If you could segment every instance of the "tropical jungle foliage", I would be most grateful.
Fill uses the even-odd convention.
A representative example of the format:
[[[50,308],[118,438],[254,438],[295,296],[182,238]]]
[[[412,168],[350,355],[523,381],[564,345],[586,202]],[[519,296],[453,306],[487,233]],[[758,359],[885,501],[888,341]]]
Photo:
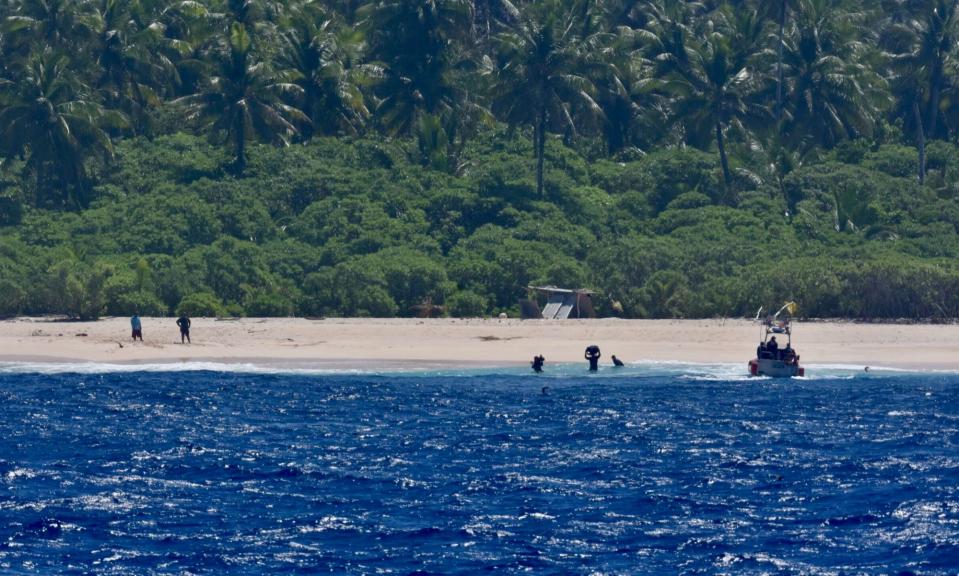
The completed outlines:
[[[411,315],[436,308],[452,315],[514,314],[530,283],[595,288],[598,312],[633,317],[751,316],[758,307],[795,299],[806,317],[959,318],[959,0],[3,0],[0,14],[0,316],[52,313],[87,319],[106,314],[283,315]]]

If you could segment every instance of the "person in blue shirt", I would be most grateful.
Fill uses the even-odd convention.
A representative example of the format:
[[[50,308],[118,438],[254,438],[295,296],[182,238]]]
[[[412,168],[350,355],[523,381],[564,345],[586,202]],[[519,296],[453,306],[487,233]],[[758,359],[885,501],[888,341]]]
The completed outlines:
[[[132,331],[132,340],[135,342],[138,338],[141,342],[143,341],[142,332],[142,327],[141,320],[136,312],[130,319]]]

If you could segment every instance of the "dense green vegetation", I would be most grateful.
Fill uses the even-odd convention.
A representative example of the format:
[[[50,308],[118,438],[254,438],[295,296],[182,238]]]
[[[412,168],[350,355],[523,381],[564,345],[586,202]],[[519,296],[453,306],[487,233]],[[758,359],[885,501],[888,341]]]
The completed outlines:
[[[692,317],[753,314],[758,307],[795,299],[806,317],[959,318],[959,146],[959,0],[809,0],[676,2],[671,0],[350,0],[7,0],[0,7],[0,286],[0,315],[54,313],[89,319],[103,314],[374,315],[412,315],[424,303],[442,304],[451,316],[515,312],[528,284],[587,286],[598,290],[597,311],[634,317]]]

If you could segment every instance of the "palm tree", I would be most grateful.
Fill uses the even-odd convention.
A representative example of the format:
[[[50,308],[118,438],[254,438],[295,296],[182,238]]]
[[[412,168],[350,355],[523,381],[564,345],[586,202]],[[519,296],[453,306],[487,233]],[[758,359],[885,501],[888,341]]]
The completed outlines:
[[[642,93],[641,87],[650,72],[651,64],[642,53],[642,36],[628,26],[619,25],[619,21],[629,9],[620,2],[605,0],[565,0],[560,3],[568,7],[571,17],[567,25],[575,33],[581,44],[581,56],[578,63],[579,73],[588,78],[595,88],[593,98],[602,111],[602,131],[610,155],[648,140],[644,133],[650,126],[649,119],[658,116],[660,101],[650,93]],[[555,5],[546,4],[554,11]]]
[[[787,135],[794,146],[806,146],[821,145],[829,148],[841,140],[870,134],[879,109],[884,106],[883,80],[868,64],[870,46],[860,38],[863,33],[859,26],[863,13],[841,9],[835,0],[802,0],[802,7],[795,26],[785,40],[786,107],[783,120],[783,134]]]
[[[362,5],[366,2],[363,0],[322,0],[324,6],[329,8],[330,13],[335,14],[346,26],[355,27],[359,20]],[[312,0],[305,0],[309,2]]]
[[[523,125],[532,126],[538,195],[542,195],[546,134],[551,128],[575,133],[577,121],[602,118],[602,110],[593,98],[595,87],[588,77],[580,73],[584,45],[568,25],[572,20],[561,21],[554,13],[542,16],[542,22],[527,18],[515,30],[498,35],[498,63],[493,91],[493,112],[512,126]],[[577,110],[584,114],[577,115]]]
[[[224,46],[216,53],[215,68],[205,91],[178,99],[174,102],[185,107],[188,119],[198,121],[214,138],[230,141],[234,152],[234,170],[241,175],[246,166],[246,147],[248,142],[258,139],[286,146],[298,132],[298,124],[308,123],[308,119],[302,111],[281,101],[284,95],[298,96],[301,90],[297,85],[286,81],[281,74],[274,73],[252,50],[250,37],[242,23],[234,23]]]
[[[479,91],[473,88],[479,79],[477,62],[472,58],[473,51],[457,42],[464,42],[469,35],[471,0],[426,0],[419,2],[404,0],[380,0],[365,9],[367,34],[372,59],[383,67],[374,93],[379,98],[375,112],[381,125],[391,134],[415,135],[420,142],[423,162],[455,173],[463,166],[460,155],[470,137],[490,116],[477,99]]]
[[[163,36],[157,51],[157,56],[172,64],[173,81],[166,91],[166,96],[180,96],[193,94],[200,90],[208,72],[208,55],[217,50],[219,17],[203,4],[194,0],[173,0],[161,10],[158,20],[163,30]]]
[[[382,76],[382,70],[376,65],[362,62],[364,47],[362,32],[344,27],[338,28],[334,20],[312,10],[305,9],[296,13],[281,36],[278,64],[291,72],[291,80],[302,88],[300,108],[309,116],[312,123],[303,134],[307,139],[314,131],[325,134],[356,133],[361,129],[370,115],[364,90]]]
[[[498,28],[511,25],[520,18],[520,11],[516,5],[509,0],[473,0],[472,21],[472,37],[485,46],[489,43],[493,34]]]
[[[71,70],[67,56],[47,51],[41,55],[33,57],[25,67],[16,71],[16,81],[6,80],[2,82],[4,107],[0,111],[0,148],[6,158],[26,157],[25,170],[34,183],[37,204],[81,208],[86,206],[90,199],[86,163],[91,158],[105,159],[112,155],[112,147],[104,127],[122,127],[124,119],[119,113],[106,111],[94,98],[94,94]]]
[[[105,105],[111,108],[122,110],[132,122],[133,132],[142,132],[149,123],[148,110],[160,104],[156,89],[168,83],[172,76],[173,64],[156,51],[163,37],[163,26],[154,19],[158,14],[152,13],[149,7],[137,0],[100,0],[98,9],[102,26],[99,31],[99,54],[97,61],[101,71],[97,86],[104,96]]]
[[[705,147],[710,140],[714,141],[718,150],[724,182],[727,190],[733,180],[726,147],[727,131],[732,128],[741,134],[746,134],[751,123],[764,116],[764,109],[750,97],[759,89],[761,78],[749,61],[760,38],[758,19],[753,11],[742,11],[737,15],[725,10],[719,10],[710,16],[703,34],[674,19],[664,18],[650,28],[655,40],[652,55],[658,66],[658,87],[671,98],[671,111],[676,122],[681,123],[684,142],[699,147]]]
[[[776,96],[775,117],[778,124],[783,118],[784,95],[784,56],[786,27],[789,15],[798,12],[800,8],[801,0],[759,0],[755,3],[761,17],[775,22],[776,34],[776,69],[775,73],[776,85]]]
[[[903,118],[907,129],[911,128],[916,132],[920,154],[918,180],[925,182],[925,138],[949,138],[949,128],[939,122],[947,89],[947,70],[956,66],[956,42],[959,38],[959,0],[888,0],[883,7],[886,18],[883,28],[882,40],[892,65],[889,70],[891,84],[897,97],[897,115]]]
[[[100,27],[99,15],[91,0],[22,0],[16,4],[12,14],[6,17],[0,26],[0,30],[9,37],[6,41],[14,44],[25,45],[27,49],[34,43],[40,43],[55,50],[64,51],[75,49],[79,50],[85,41],[95,36],[96,32]]]
[[[414,2],[406,0],[380,0],[368,6],[367,33],[372,58],[384,65],[384,78],[377,88],[381,98],[376,112],[390,133],[410,135],[418,124],[421,115],[436,115],[450,112],[454,108],[455,90],[453,78],[455,68],[466,65],[453,42],[454,38],[464,38],[469,26],[470,6],[468,0],[425,0]]]
[[[914,65],[913,74],[919,73],[928,84],[928,97],[926,121],[930,138],[946,138],[949,134],[940,133],[939,122],[940,99],[946,80],[946,70],[948,66],[956,64],[954,57],[959,39],[959,0],[930,0],[919,7],[920,20],[913,20],[913,26],[919,41],[913,44],[911,53]]]
[[[603,111],[604,119],[604,133],[608,152],[611,156],[629,145],[634,145],[641,137],[639,125],[643,116],[641,103],[647,107],[653,104],[653,98],[644,98],[639,101],[635,98],[644,79],[649,74],[650,62],[643,57],[636,41],[636,36],[630,29],[620,29],[617,34],[605,34],[593,36],[600,45],[594,53],[599,53],[602,65],[596,66],[591,74],[597,91],[595,99]]]
[[[252,28],[261,18],[261,8],[257,0],[224,0],[225,8],[229,14],[229,23],[239,23],[248,29]]]
[[[300,3],[287,0],[272,1],[266,0],[214,0],[213,4],[223,11],[212,13],[214,19],[218,20],[227,34],[234,23],[242,24],[250,35],[254,50],[261,54],[266,60],[271,54],[271,50],[277,39],[277,31],[278,25],[285,15],[288,8],[296,8]]]

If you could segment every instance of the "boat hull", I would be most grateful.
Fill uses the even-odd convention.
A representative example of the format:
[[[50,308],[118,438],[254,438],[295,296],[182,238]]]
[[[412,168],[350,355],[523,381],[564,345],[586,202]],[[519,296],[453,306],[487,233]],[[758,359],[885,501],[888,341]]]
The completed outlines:
[[[796,363],[787,363],[780,360],[763,358],[750,360],[748,364],[750,375],[756,376],[779,377],[785,378],[799,376],[804,376],[804,368]]]

